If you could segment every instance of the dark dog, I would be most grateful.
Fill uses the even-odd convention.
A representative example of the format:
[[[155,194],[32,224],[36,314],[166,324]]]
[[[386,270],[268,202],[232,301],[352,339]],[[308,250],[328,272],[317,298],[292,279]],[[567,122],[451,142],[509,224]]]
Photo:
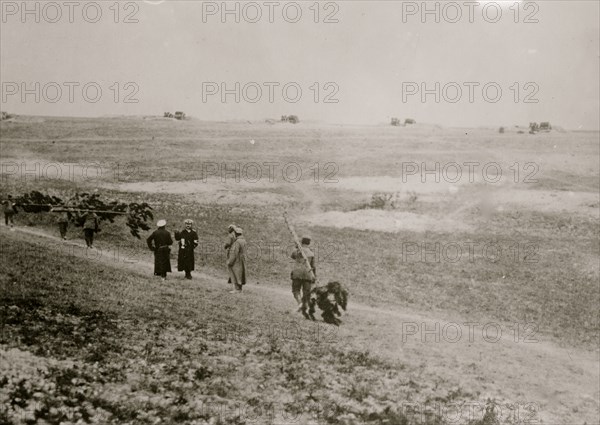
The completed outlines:
[[[338,326],[342,321],[335,316],[341,316],[340,306],[346,312],[348,297],[348,291],[340,282],[333,281],[324,286],[315,287],[311,290],[308,316],[309,314],[310,319],[315,320],[314,314],[315,312],[315,305],[317,305],[322,312],[322,317],[325,322]]]

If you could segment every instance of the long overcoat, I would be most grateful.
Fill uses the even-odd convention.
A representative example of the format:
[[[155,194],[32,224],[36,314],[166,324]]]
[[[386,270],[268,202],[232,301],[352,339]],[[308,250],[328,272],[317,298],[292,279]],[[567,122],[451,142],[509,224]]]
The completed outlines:
[[[179,241],[178,262],[178,271],[193,271],[195,265],[194,254],[194,250],[199,244],[198,234],[193,230],[184,229],[180,232],[175,232],[175,239]]]
[[[246,262],[246,242],[243,236],[238,236],[231,246],[228,257],[227,264],[231,283],[245,286],[247,277]]]
[[[163,228],[157,228],[147,239],[148,246],[154,253],[154,275],[161,275],[172,271],[170,261],[170,247],[173,243],[170,232]]]

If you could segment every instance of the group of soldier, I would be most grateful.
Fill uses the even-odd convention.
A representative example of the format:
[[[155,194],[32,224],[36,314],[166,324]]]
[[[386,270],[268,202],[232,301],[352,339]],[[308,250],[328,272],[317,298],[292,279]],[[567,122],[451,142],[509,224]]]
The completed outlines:
[[[311,238],[305,235],[301,241],[301,246],[297,247],[291,254],[291,258],[295,260],[295,264],[291,274],[293,296],[298,305],[298,309],[306,318],[309,306],[311,289],[316,279],[315,255],[310,248]],[[241,228],[234,224],[230,224],[227,229],[228,235],[224,248],[226,251],[228,282],[234,286],[229,293],[240,294],[247,280],[246,257],[246,241]],[[165,281],[168,273],[172,272],[170,257],[171,247],[174,242],[170,232],[166,228],[167,223],[165,219],[157,221],[157,228],[147,239],[147,245],[154,254],[154,275],[159,276]],[[194,250],[199,246],[198,234],[193,228],[193,223],[192,219],[185,219],[183,230],[174,232],[174,238],[178,245],[177,270],[185,273],[185,279],[192,279],[191,273],[195,268]],[[95,212],[87,212],[84,217],[83,230],[87,247],[93,250],[94,234],[99,232],[99,218]],[[15,205],[10,195],[7,200],[3,202],[3,209],[6,225],[12,227],[14,223],[13,217],[16,212]],[[67,210],[62,210],[57,213],[57,222],[61,238],[66,239],[69,219]]]
[[[224,247],[227,251],[227,265],[229,277],[228,282],[234,286],[230,293],[242,293],[242,288],[246,283],[246,242],[243,235],[243,229],[233,224],[228,227],[228,238]],[[173,243],[172,235],[166,228],[167,220],[158,220],[157,228],[147,239],[148,248],[154,252],[154,274],[165,280],[167,273],[172,272],[170,260],[170,248]],[[195,268],[194,250],[199,244],[198,234],[193,228],[193,223],[192,219],[185,219],[183,230],[174,232],[174,236],[179,246],[177,262],[177,270],[185,272],[185,279],[192,279],[191,273]]]
[[[315,256],[310,247],[311,239],[307,236],[303,236],[300,246],[291,253],[291,258],[295,260],[295,264],[291,274],[293,296],[298,305],[298,309],[307,318],[311,291],[316,278]],[[240,294],[247,281],[246,241],[244,237],[242,228],[232,223],[227,229],[228,235],[224,248],[226,252],[226,263],[228,274],[228,282],[234,286],[229,292],[235,294]],[[166,228],[167,220],[158,220],[157,228],[147,239],[148,248],[154,252],[154,275],[159,276],[165,281],[167,273],[172,272],[170,260],[170,248],[174,242],[170,232]],[[190,219],[185,219],[183,230],[174,232],[174,236],[179,246],[177,262],[177,270],[185,272],[185,279],[192,279],[191,272],[195,269],[194,251],[199,243],[198,233],[192,228],[194,222]]]

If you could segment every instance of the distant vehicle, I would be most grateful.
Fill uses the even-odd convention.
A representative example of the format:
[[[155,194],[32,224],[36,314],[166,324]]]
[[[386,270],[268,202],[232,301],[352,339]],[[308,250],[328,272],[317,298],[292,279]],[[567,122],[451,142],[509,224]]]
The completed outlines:
[[[168,112],[165,112],[164,115],[165,118],[172,118],[174,117],[172,113]]]
[[[185,113],[181,111],[176,111],[174,115],[174,118],[180,120],[186,119],[185,118]]]
[[[552,130],[552,128],[549,122],[541,122],[539,126],[539,131],[541,131],[548,132]]]
[[[500,127],[499,129],[499,133],[502,134],[506,131],[505,130],[504,127]]]
[[[299,120],[298,116],[294,115],[288,115],[290,116],[284,115],[282,115],[281,118],[281,122],[287,122],[291,123],[296,124],[300,121]]]
[[[529,132],[530,134],[534,134],[539,131],[539,125],[535,122],[530,122],[529,126],[530,130]]]
[[[406,120],[405,118],[404,125],[411,124],[416,124],[416,121],[415,120],[411,118],[407,118]]]
[[[401,124],[400,119],[396,118],[397,117],[392,117],[391,119],[391,123],[389,123],[393,126],[401,126]]]

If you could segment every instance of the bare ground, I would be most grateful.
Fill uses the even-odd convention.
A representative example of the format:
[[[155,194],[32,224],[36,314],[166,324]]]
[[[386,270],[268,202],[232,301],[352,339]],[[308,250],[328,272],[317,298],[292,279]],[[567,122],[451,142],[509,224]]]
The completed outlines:
[[[599,352],[563,347],[530,330],[520,329],[519,334],[508,324],[492,324],[465,325],[469,321],[457,315],[436,317],[434,313],[371,307],[351,301],[348,314],[343,317],[343,324],[336,335],[337,340],[358,350],[371,350],[391,360],[398,360],[412,368],[420,369],[424,380],[440,381],[459,388],[468,388],[481,395],[482,400],[488,397],[511,404],[535,406],[535,414],[528,413],[526,419],[533,423],[559,424],[596,423],[599,413]],[[273,307],[282,320],[294,312],[294,304],[289,291],[270,286],[253,285],[246,287],[248,297],[259,296]],[[172,292],[174,285],[184,285],[193,292],[196,285],[212,287],[216,290],[228,290],[223,278],[196,272],[196,281],[187,283],[178,276],[165,283],[163,291]],[[55,249],[65,251],[74,246],[84,249],[79,243],[64,242],[37,230],[18,227],[11,235],[4,226],[1,234],[12,237],[18,234],[22,240],[34,242],[44,239],[56,240]],[[119,263],[118,267],[140,276],[151,276],[152,263],[139,261],[134,264]],[[3,357],[11,360],[11,368],[32,368],[29,356],[15,356],[14,352],[3,352]],[[118,266],[106,256],[92,256],[89,261],[99,262],[110,269]],[[202,298],[186,301],[202,309]],[[457,329],[463,334],[458,338]]]

